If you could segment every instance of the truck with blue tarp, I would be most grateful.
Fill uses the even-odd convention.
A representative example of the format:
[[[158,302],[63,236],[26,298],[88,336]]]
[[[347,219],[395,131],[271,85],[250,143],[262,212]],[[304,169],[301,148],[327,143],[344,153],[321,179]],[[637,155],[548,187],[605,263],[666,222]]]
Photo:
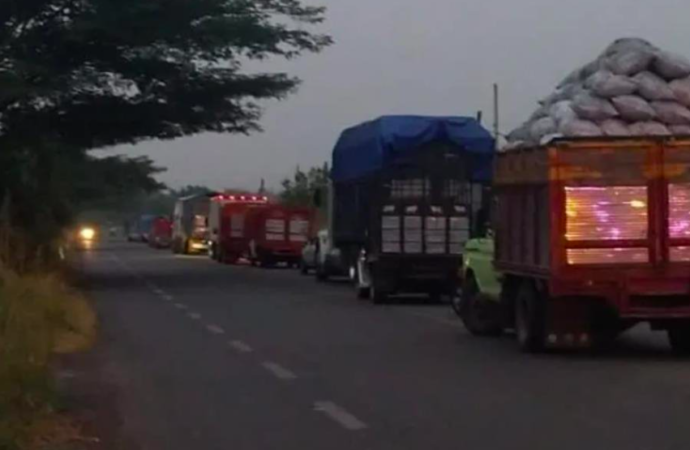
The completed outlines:
[[[485,191],[491,177],[495,146],[493,137],[476,119],[464,117],[385,116],[348,129],[343,132],[334,149],[331,177],[329,230],[333,240],[333,249],[355,283],[359,298],[372,297],[376,303],[383,303],[392,295],[403,293],[426,293],[436,298],[456,289],[464,246],[473,234],[472,225],[476,215],[480,215],[486,198]]]

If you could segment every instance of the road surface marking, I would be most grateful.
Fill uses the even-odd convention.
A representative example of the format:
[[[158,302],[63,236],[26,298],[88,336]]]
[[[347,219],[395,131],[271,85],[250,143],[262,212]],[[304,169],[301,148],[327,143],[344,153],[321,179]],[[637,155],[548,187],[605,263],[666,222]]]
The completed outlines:
[[[241,341],[237,340],[228,343],[232,348],[239,352],[244,353],[249,353],[253,352],[253,349],[247,344]]]
[[[356,431],[366,429],[367,425],[338,405],[332,402],[326,401],[319,401],[314,403],[314,411],[321,412],[339,424],[344,428],[351,431]]]
[[[198,313],[190,312],[189,314],[188,312],[188,317],[192,319],[193,320],[200,320],[202,317],[202,315]]]
[[[206,326],[206,327],[208,331],[214,334],[220,335],[225,333],[225,330],[217,325],[210,324]]]
[[[185,305],[180,303],[176,303],[174,306],[178,309],[182,310],[186,310],[188,307]]]
[[[160,296],[166,301],[173,301],[174,299],[174,297],[168,294],[165,294],[165,293]]]
[[[284,380],[293,380],[298,377],[291,371],[287,369],[276,363],[271,362],[267,361],[262,363],[262,366],[278,378]]]

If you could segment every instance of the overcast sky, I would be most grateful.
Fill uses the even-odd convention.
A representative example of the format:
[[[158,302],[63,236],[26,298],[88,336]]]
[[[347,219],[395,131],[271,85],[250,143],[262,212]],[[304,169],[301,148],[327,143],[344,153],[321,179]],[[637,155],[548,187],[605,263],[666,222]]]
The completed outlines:
[[[502,132],[506,133],[526,119],[535,108],[536,101],[550,93],[558,82],[575,67],[594,59],[609,43],[619,37],[636,36],[645,38],[660,47],[690,56],[690,4],[685,0],[453,0],[308,0],[328,7],[327,21],[321,28],[334,37],[337,43],[321,54],[308,56],[291,62],[273,61],[265,69],[287,71],[303,79],[304,83],[298,93],[279,103],[270,104],[262,121],[265,132],[247,137],[232,135],[201,135],[169,142],[151,142],[115,150],[133,155],[146,154],[169,170],[160,179],[173,187],[189,184],[204,184],[216,189],[231,188],[258,189],[261,177],[274,187],[297,166],[308,167],[326,162],[341,129],[384,114],[472,115],[484,109],[486,126],[492,123],[492,85],[495,81],[501,85]]]

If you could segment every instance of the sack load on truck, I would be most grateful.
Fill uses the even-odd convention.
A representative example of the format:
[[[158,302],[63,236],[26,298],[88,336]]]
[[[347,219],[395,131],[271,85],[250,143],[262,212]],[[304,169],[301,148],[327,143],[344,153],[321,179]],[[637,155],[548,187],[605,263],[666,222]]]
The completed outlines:
[[[686,136],[690,134],[690,59],[661,49],[642,39],[636,38],[618,39],[593,61],[573,71],[557,87],[555,91],[539,102],[539,107],[526,122],[509,134],[507,150],[538,145],[559,137],[581,137]]]

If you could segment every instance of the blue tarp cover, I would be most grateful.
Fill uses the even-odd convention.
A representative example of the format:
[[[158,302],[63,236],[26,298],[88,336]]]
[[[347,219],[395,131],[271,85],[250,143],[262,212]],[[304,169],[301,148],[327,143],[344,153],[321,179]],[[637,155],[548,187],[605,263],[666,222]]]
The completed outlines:
[[[364,177],[389,166],[398,158],[416,150],[421,146],[434,142],[453,144],[458,154],[474,155],[473,162],[473,178],[477,181],[486,181],[490,180],[494,150],[494,138],[475,118],[463,117],[393,116],[384,116],[348,129],[343,132],[333,152],[332,178],[334,182],[345,182]]]

